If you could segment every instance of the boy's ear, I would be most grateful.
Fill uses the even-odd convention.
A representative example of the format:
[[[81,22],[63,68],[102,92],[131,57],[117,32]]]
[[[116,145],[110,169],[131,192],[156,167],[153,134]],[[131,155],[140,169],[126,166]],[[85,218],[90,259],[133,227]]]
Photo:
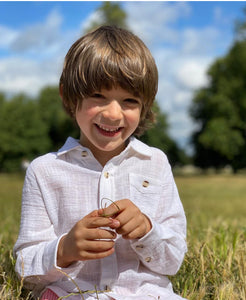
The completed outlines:
[[[59,93],[61,98],[63,99],[63,85],[62,83],[59,87]]]

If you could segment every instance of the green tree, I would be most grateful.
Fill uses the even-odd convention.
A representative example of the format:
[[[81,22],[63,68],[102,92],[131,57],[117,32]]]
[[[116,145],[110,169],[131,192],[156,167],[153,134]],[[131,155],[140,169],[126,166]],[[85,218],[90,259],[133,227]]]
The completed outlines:
[[[85,32],[91,31],[103,25],[114,25],[123,28],[127,28],[127,24],[126,22],[127,16],[125,12],[121,7],[119,3],[115,2],[106,1],[102,3],[102,4],[96,11],[98,14],[98,20],[93,22],[86,28]]]
[[[48,127],[41,119],[37,105],[34,101],[28,98],[24,95],[19,95],[7,101],[3,96],[0,96],[0,141],[1,139],[0,148],[0,171],[13,171],[20,170],[22,160],[24,159],[31,160],[36,156],[46,152],[50,146],[50,141],[47,135]]]
[[[79,131],[75,123],[65,112],[63,108],[61,99],[59,93],[59,87],[46,87],[42,89],[37,99],[36,100],[38,105],[41,118],[44,123],[48,125],[48,137],[50,141],[50,147],[49,151],[55,151],[61,147],[68,136],[72,136],[78,139],[79,135]]]
[[[246,167],[246,160],[245,156],[246,150],[246,87],[245,83],[246,69],[246,40],[236,40],[226,56],[215,61],[208,71],[210,82],[209,86],[199,90],[194,97],[190,111],[192,117],[199,125],[199,129],[193,134],[192,139],[195,151],[195,164],[204,168],[211,166],[219,168],[229,164],[233,167],[234,171]]]

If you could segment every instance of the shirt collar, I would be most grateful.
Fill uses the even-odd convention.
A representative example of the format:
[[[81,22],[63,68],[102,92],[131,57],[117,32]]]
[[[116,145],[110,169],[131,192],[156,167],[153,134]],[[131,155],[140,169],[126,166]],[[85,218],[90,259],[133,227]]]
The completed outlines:
[[[128,145],[124,151],[125,153],[129,151],[129,149],[131,149],[135,152],[140,154],[144,156],[150,157],[152,154],[151,148],[145,144],[134,137],[130,137]],[[88,149],[82,146],[79,142],[80,141],[71,137],[68,137],[64,145],[58,150],[57,155],[58,157],[73,150],[79,149],[83,150],[84,149],[88,150]]]
[[[58,150],[57,155],[58,156],[60,156],[64,154],[73,150],[80,149],[82,149],[83,148],[81,144],[78,142],[80,141],[71,137],[68,137],[64,145]]]
[[[138,153],[144,156],[150,157],[152,156],[152,152],[150,147],[136,138],[134,137],[130,137],[129,143],[127,148],[131,148],[134,152]]]

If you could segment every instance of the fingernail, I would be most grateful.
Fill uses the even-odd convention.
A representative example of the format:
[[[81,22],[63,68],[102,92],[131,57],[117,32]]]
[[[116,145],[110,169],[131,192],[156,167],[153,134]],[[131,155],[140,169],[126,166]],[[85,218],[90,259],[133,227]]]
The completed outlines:
[[[120,226],[120,222],[119,221],[115,219],[111,219],[111,224],[115,227],[119,227]]]

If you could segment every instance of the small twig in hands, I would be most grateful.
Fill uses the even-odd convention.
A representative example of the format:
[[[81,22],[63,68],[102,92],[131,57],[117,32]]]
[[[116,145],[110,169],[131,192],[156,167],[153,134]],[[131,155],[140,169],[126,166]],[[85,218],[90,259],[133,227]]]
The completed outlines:
[[[117,214],[120,210],[119,206],[112,200],[108,198],[102,198],[101,201],[101,207],[103,211],[103,214],[100,216],[105,217],[107,217],[105,218],[111,217]],[[106,200],[110,202],[115,205],[115,208],[116,206],[117,211],[111,214],[105,214],[104,211],[107,207],[107,202],[105,202],[104,208],[103,206],[103,201]]]

